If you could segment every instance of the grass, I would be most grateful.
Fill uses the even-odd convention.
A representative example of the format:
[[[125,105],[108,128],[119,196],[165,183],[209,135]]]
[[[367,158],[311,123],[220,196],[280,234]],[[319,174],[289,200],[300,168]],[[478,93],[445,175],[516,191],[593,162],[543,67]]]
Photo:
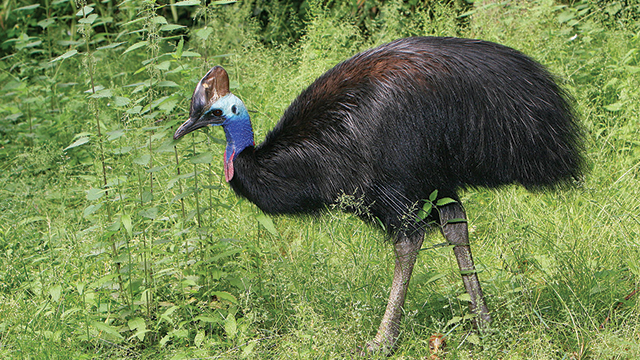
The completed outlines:
[[[475,188],[462,194],[470,222],[472,247],[494,320],[492,333],[482,338],[469,333],[468,309],[454,256],[439,234],[430,235],[418,260],[407,300],[399,347],[392,358],[429,358],[428,338],[436,332],[447,335],[446,359],[632,359],[640,357],[639,296],[626,297],[636,290],[640,273],[640,142],[638,65],[639,32],[634,4],[616,11],[615,3],[563,5],[548,1],[467,6],[434,2],[416,7],[397,2],[380,3],[379,12],[364,14],[347,5],[324,7],[314,3],[285,28],[302,37],[283,40],[277,26],[293,11],[279,3],[269,10],[273,20],[266,29],[254,18],[252,4],[176,6],[180,20],[195,18],[188,29],[162,26],[176,24],[169,10],[144,1],[118,4],[118,13],[89,3],[98,16],[92,22],[69,3],[47,3],[52,22],[37,33],[16,31],[3,46],[6,56],[0,60],[0,253],[0,358],[348,358],[374,334],[384,310],[392,275],[393,253],[382,232],[347,214],[333,211],[319,217],[266,217],[251,204],[236,197],[222,179],[223,133],[217,129],[195,133],[176,143],[170,138],[175,126],[185,119],[194,83],[215,63],[229,69],[233,90],[250,108],[257,140],[262,140],[294,97],[314,79],[336,63],[361,50],[406,35],[452,35],[487,39],[515,47],[547,65],[573,96],[585,130],[588,171],[580,184],[553,192],[530,193],[515,185],[496,191]],[[15,10],[22,29],[39,28],[28,21],[29,9]],[[118,35],[103,31],[100,21],[112,21],[127,30]]]

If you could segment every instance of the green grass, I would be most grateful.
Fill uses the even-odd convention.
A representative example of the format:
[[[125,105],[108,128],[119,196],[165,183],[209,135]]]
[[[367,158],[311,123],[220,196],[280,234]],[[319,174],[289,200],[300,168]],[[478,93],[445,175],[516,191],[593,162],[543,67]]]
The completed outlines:
[[[615,1],[566,6],[546,1],[462,7],[459,3],[410,6],[410,2],[376,2],[377,9],[335,4],[325,8],[313,2],[299,12],[276,2],[267,10],[272,21],[266,27],[255,18],[252,4],[175,7],[187,28],[173,29],[161,26],[175,23],[170,8],[136,1],[115,5],[117,12],[103,4],[92,6],[97,15],[88,31],[74,3],[46,2],[47,14],[24,8],[29,3],[10,3],[17,26],[5,31],[0,85],[0,358],[349,358],[374,335],[385,307],[393,269],[393,252],[383,233],[348,214],[333,211],[318,217],[265,217],[255,206],[234,196],[222,177],[223,134],[219,129],[197,132],[176,143],[171,134],[186,117],[193,86],[211,65],[222,64],[230,73],[233,90],[250,108],[257,141],[262,140],[297,94],[332,65],[362,50],[405,35],[453,35],[497,41],[525,52],[546,65],[572,95],[585,130],[588,171],[580,184],[556,191],[533,194],[515,185],[496,191],[473,189],[461,194],[469,219],[472,248],[494,320],[492,333],[482,338],[469,333],[468,309],[455,259],[438,232],[430,235],[418,260],[407,299],[399,347],[392,359],[429,358],[428,338],[435,333],[447,334],[447,359],[634,359],[640,357],[640,294],[623,300],[636,289],[640,276],[640,99],[638,4],[618,8]],[[99,25],[102,20],[119,26],[121,33]]]

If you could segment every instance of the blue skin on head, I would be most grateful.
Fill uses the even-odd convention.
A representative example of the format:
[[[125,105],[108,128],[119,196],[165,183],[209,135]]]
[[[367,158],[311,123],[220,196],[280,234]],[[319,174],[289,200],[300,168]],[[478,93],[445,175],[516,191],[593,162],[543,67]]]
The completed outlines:
[[[203,116],[209,114],[213,114],[215,110],[219,110],[223,112],[219,117],[225,120],[220,124],[211,124],[214,125],[221,125],[225,132],[227,143],[225,154],[225,173],[229,182],[233,175],[233,168],[232,163],[236,156],[246,148],[250,146],[254,146],[254,141],[253,132],[248,112],[243,102],[233,94],[230,93],[215,101]]]

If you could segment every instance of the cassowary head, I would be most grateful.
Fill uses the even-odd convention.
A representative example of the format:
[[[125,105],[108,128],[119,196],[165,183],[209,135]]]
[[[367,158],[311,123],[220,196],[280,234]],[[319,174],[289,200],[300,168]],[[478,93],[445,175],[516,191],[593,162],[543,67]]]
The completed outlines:
[[[206,126],[221,125],[225,132],[227,143],[224,158],[224,166],[225,178],[228,182],[233,178],[234,172],[233,160],[246,148],[254,145],[253,132],[248,112],[243,102],[229,91],[229,80],[227,72],[221,66],[215,66],[201,79],[196,88],[192,97],[189,119],[178,128],[173,136],[176,140],[193,131]]]
[[[215,66],[200,80],[192,96],[189,119],[178,128],[174,134],[176,140],[193,131],[206,126],[221,125],[225,128],[226,133],[236,127],[247,127],[243,124],[249,122],[249,115],[243,102],[229,91],[229,78],[227,72],[220,66]]]

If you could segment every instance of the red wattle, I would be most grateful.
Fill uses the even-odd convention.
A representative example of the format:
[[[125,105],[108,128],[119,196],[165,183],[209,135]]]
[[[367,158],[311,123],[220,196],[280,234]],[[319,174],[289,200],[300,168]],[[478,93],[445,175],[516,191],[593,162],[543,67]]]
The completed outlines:
[[[224,159],[224,169],[225,179],[228,183],[233,177],[234,173],[233,160],[235,156],[235,150],[232,154],[228,161],[227,159],[226,152],[225,150]]]

